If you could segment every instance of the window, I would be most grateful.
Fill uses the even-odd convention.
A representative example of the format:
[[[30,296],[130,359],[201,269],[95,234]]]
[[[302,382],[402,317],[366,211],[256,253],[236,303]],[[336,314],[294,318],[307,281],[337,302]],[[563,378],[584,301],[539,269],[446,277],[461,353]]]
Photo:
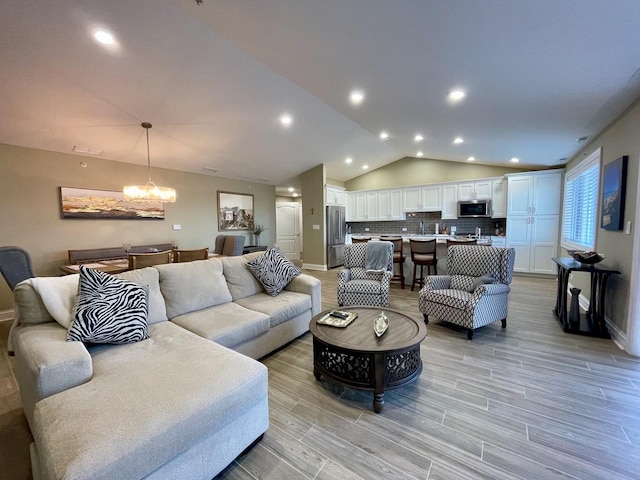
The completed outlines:
[[[601,149],[599,148],[566,174],[564,194],[564,208],[562,222],[562,238],[561,245],[565,248],[591,251],[595,250],[596,234],[596,228],[598,220],[597,214],[600,182],[600,165]]]

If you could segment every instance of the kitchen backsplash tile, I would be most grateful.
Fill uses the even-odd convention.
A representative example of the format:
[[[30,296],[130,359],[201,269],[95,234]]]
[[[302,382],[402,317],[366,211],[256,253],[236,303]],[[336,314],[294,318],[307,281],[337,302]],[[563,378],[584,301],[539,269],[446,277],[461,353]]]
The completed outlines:
[[[481,229],[482,235],[494,235],[496,228],[500,229],[503,235],[505,233],[506,219],[478,218],[465,218],[454,220],[441,220],[441,212],[417,212],[415,213],[406,213],[406,220],[402,221],[351,222],[347,222],[351,229],[351,234],[365,234],[369,233],[384,234],[420,234],[420,221],[424,222],[426,235],[435,233],[435,226],[438,222],[441,234],[445,225],[449,230],[452,225],[457,227],[456,233],[460,235],[473,234],[477,226]],[[407,228],[406,232],[402,232],[402,228]],[[366,227],[370,231],[365,231]]]

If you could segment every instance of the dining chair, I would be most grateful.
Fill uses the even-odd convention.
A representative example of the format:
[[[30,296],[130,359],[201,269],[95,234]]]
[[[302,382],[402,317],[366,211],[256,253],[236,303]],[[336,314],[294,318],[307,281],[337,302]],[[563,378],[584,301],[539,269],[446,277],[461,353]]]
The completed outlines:
[[[380,238],[381,241],[388,241],[394,244],[393,259],[393,263],[399,265],[399,275],[394,274],[391,279],[391,281],[399,281],[401,285],[401,289],[404,289],[405,285],[404,280],[404,269],[405,257],[403,251],[403,241],[402,237],[382,236]]]
[[[130,253],[128,256],[128,267],[130,271],[136,269],[156,265],[170,263],[172,262],[173,250],[168,250],[163,252],[151,253]]]
[[[423,266],[427,266],[427,275],[429,275],[431,267],[433,267],[434,276],[437,272],[437,267],[436,240],[418,240],[410,239],[410,247],[411,259],[414,265],[413,273],[413,277],[411,289],[413,292],[417,281],[420,288],[423,286],[424,282]],[[420,267],[420,274],[419,278],[416,278],[417,268]]]
[[[0,272],[12,291],[17,284],[27,279],[35,276],[32,266],[29,254],[22,248],[14,246],[5,246],[0,248]]]
[[[204,260],[208,259],[209,251],[208,247],[204,247],[206,248],[186,250],[182,249],[174,250],[174,254],[173,259],[175,263],[196,261],[197,260]]]

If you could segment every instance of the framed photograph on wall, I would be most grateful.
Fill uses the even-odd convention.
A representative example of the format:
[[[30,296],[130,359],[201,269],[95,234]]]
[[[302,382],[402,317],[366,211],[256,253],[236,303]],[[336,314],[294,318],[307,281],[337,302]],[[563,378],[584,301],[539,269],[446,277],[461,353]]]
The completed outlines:
[[[604,166],[603,179],[603,188],[601,212],[601,228],[608,230],[622,230],[624,227],[624,214],[626,191],[626,183],[628,156],[623,156]]]
[[[254,198],[253,194],[246,194],[218,191],[218,231],[252,231],[254,227]]]

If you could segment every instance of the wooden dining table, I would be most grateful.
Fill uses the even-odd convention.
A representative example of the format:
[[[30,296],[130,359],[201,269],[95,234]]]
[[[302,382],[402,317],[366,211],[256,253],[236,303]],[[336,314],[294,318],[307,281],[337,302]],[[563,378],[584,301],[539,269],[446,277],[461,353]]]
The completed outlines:
[[[128,259],[113,259],[111,260],[105,260],[81,264],[87,267],[111,274],[120,273],[128,270]],[[80,264],[73,264],[71,265],[64,265],[59,267],[61,271],[66,274],[76,274],[80,272]]]

